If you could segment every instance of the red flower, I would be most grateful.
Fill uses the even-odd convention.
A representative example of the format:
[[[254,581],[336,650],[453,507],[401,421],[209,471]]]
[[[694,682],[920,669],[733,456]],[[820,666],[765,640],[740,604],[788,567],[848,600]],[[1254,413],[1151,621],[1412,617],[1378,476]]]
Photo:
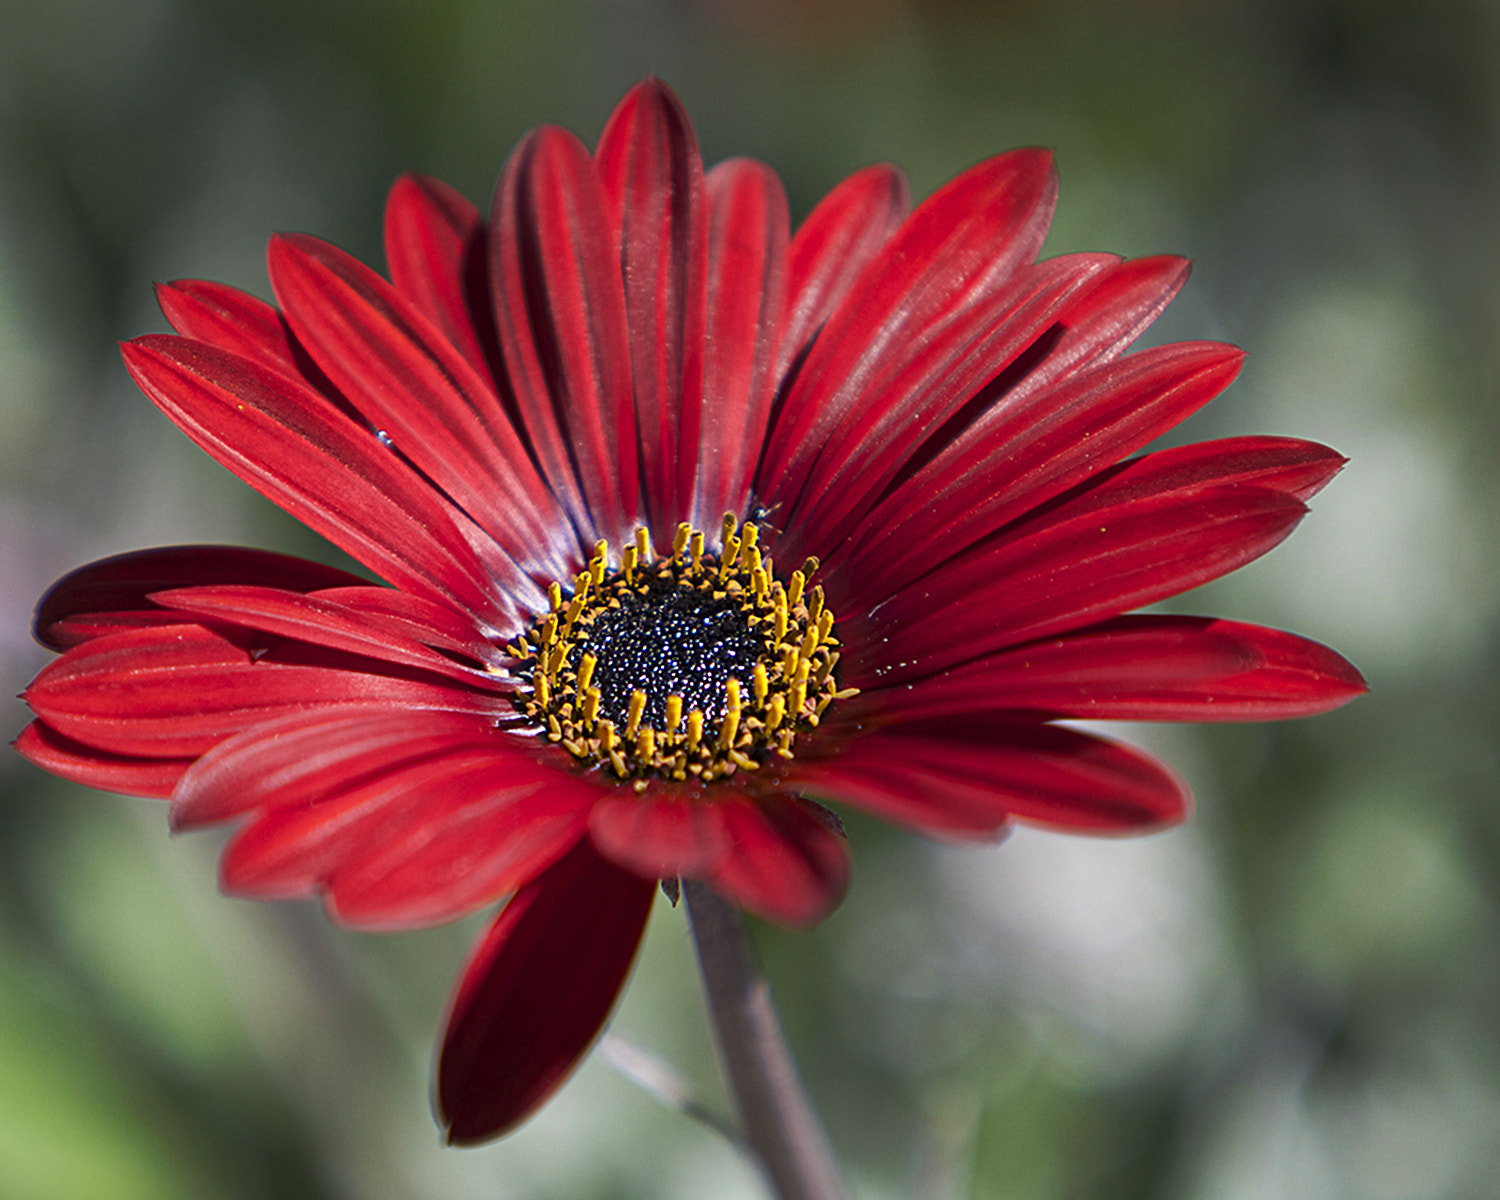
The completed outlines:
[[[1022,149],[974,166],[909,214],[902,176],[874,166],[841,183],[791,236],[782,185],[766,166],[738,158],[703,173],[692,129],[673,94],[652,80],[620,104],[594,153],[556,127],[531,133],[506,164],[489,221],[438,181],[405,177],[390,193],[385,232],[389,281],[329,245],[300,234],[273,239],[268,266],[279,309],[217,283],[163,285],[160,303],[179,336],[147,335],[124,346],[125,363],[148,396],[208,453],[390,584],[271,553],[211,546],[150,550],[81,568],[42,599],[37,636],[61,653],[25,695],[37,717],[17,745],[35,764],[94,787],[170,798],[174,828],[238,822],[221,867],[226,890],[259,898],[322,895],[335,919],[367,928],[446,922],[514,893],[473,955],[454,996],[442,1053],[438,1101],[455,1142],[509,1130],[545,1100],[598,1034],[632,961],[658,879],[699,878],[742,907],[794,926],[816,922],[840,899],[849,870],[836,819],[812,800],[840,802],[942,836],[993,838],[1016,820],[1078,830],[1136,830],[1181,820],[1188,800],[1176,778],[1140,752],[1056,723],[1057,719],[1256,720],[1320,713],[1364,690],[1357,672],[1330,650],[1285,633],[1211,618],[1123,614],[1227,573],[1277,545],[1343,460],[1321,445],[1256,436],[1129,456],[1219,393],[1239,370],[1239,349],[1193,342],[1122,354],[1184,282],[1185,261],[1078,254],[1037,262],[1057,191],[1049,155]]]

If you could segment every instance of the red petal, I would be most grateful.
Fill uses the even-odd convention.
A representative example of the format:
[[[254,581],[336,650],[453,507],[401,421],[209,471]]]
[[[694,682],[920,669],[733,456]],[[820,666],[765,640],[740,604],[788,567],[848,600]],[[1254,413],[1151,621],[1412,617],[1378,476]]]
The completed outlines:
[[[309,596],[277,589],[248,586],[209,586],[165,590],[151,595],[154,601],[177,611],[390,663],[414,667],[471,685],[489,686],[497,682],[494,676],[478,668],[464,666],[409,636],[405,629],[377,615],[360,612],[324,595]]]
[[[1128,616],[1054,640],[1029,644],[940,674],[908,687],[877,692],[883,713],[911,718],[1013,709],[1057,717],[1122,720],[1253,721],[1307,716],[1337,708],[1368,689],[1358,672],[1335,652],[1317,643],[1279,631],[1229,621],[1195,617]]]
[[[1281,542],[1307,511],[1298,498],[1312,477],[1328,477],[1342,460],[1319,446],[1279,439],[1237,439],[1162,451],[1120,466],[975,552],[950,562],[881,606],[873,620],[853,620],[844,627],[853,651],[846,665],[849,683],[860,687],[901,682],[1022,642],[1067,631],[1187,590],[1241,567]]]
[[[908,213],[910,201],[906,179],[898,169],[882,164],[862,169],[839,184],[813,210],[798,229],[788,252],[789,303],[784,338],[776,372],[779,377],[800,357],[854,282]]]
[[[629,791],[607,796],[595,804],[590,814],[589,831],[595,847],[610,860],[650,879],[696,876],[721,862],[731,845],[725,827],[723,807],[698,796],[669,791],[649,791],[640,797]]]
[[[638,513],[637,437],[632,388],[629,335],[619,242],[612,226],[595,162],[581,143],[566,131],[546,126],[528,136],[510,156],[497,190],[490,228],[491,275],[495,310],[505,359],[531,444],[554,493],[569,510],[584,540],[597,533],[623,543],[631,537]]]
[[[146,599],[152,593],[172,588],[212,584],[255,584],[301,592],[350,585],[364,585],[364,581],[344,571],[288,556],[260,550],[218,546],[178,546],[137,551],[101,560],[76,569],[52,585],[38,603],[35,618],[35,637],[50,649],[61,650],[98,636],[143,625],[181,623],[181,617]]]
[[[295,378],[303,374],[300,364],[309,365],[305,353],[297,346],[279,312],[272,305],[230,286],[209,281],[182,280],[157,285],[156,292],[161,310],[178,333],[191,339],[209,343],[265,368]]]
[[[744,513],[779,378],[777,364],[782,342],[781,321],[786,302],[788,221],[786,197],[779,178],[768,167],[747,159],[734,159],[718,165],[706,177],[709,208],[708,331],[705,363],[703,423],[695,521],[699,528],[714,529],[725,512]]]
[[[1183,785],[1152,759],[1134,749],[1065,728],[1039,724],[1015,724],[974,716],[965,720],[916,724],[863,737],[826,762],[800,758],[787,783],[820,798],[847,804],[928,833],[953,836],[994,836],[1013,819],[1078,831],[1140,831],[1182,820],[1190,799]]]
[[[852,586],[872,600],[890,594],[1037,505],[1065,491],[1147,443],[1209,401],[1234,379],[1244,355],[1237,348],[1210,343],[1178,344],[1140,353],[1071,378],[1056,390],[1002,395],[975,425],[893,491],[874,510],[855,536],[860,546],[848,556]]]
[[[287,714],[256,725],[205,754],[182,779],[173,797],[171,820],[174,830],[195,828],[228,820],[253,810],[308,805],[355,790],[399,770],[449,754],[468,752],[515,756],[517,752],[495,729],[493,720],[471,714],[437,711],[402,711],[381,705],[346,704]]]
[[[1112,261],[1096,254],[1057,258],[1019,273],[1013,281],[925,329],[907,345],[887,351],[836,428],[828,429],[826,443],[810,466],[801,495],[794,500],[774,484],[766,499],[784,501],[786,528],[796,531],[793,541],[779,550],[795,561],[804,549],[838,546],[898,472],[965,402],[1037,341],[1073,295]]]
[[[209,454],[277,504],[395,585],[459,604],[506,636],[520,626],[516,605],[503,588],[535,610],[543,602],[536,589],[473,524],[368,431],[355,426],[318,393],[217,348],[179,338],[153,335],[124,345],[127,367],[148,396]]]
[[[271,281],[289,324],[329,378],[395,449],[432,480],[531,574],[564,576],[575,561],[557,536],[566,522],[537,474],[492,388],[418,311],[376,273],[334,247],[305,235],[288,235],[272,239],[268,256]]]
[[[825,917],[841,900],[849,882],[849,858],[843,837],[835,830],[831,816],[810,803],[791,796],[716,799],[732,849],[721,865],[703,875],[706,882],[728,900],[772,921],[795,927],[809,927]]]
[[[13,744],[16,751],[33,764],[57,776],[97,789],[129,795],[159,798],[167,798],[193,760],[185,758],[161,759],[110,754],[74,741],[35,720],[27,726]]]
[[[759,473],[761,494],[798,497],[814,458],[870,385],[891,373],[890,358],[902,359],[956,316],[1006,286],[1014,272],[1033,258],[1046,232],[1057,190],[1049,153],[1022,149],[975,166],[941,189],[920,206],[865,267],[814,342],[777,417]]]
[[[677,523],[691,516],[703,389],[707,232],[703,169],[694,132],[679,99],[661,82],[650,78],[633,88],[615,110],[601,138],[595,158],[605,197],[618,235],[628,320],[630,353],[645,496],[658,536],[669,538]]]
[[[321,598],[336,602],[358,612],[376,617],[392,627],[404,629],[409,637],[425,644],[459,653],[479,662],[493,662],[496,652],[495,644],[484,637],[471,621],[450,607],[391,588],[367,585],[324,589],[316,594]]]
[[[349,668],[349,660],[333,652],[284,644],[263,655],[199,625],[179,625],[129,631],[96,639],[73,649],[43,669],[24,696],[37,715],[64,735],[104,751],[155,758],[196,756],[249,726],[284,713],[333,703],[379,702],[405,709],[435,709],[492,713],[508,706],[503,699],[437,681],[425,682]]]
[[[547,1100],[585,1054],[602,1027],[630,969],[652,902],[655,884],[602,860],[585,842],[516,894],[483,937],[466,964],[450,1007],[438,1072],[438,1102],[450,1143],[473,1143],[500,1135],[520,1124]]]
[[[483,224],[475,205],[437,178],[408,174],[397,180],[388,195],[384,222],[384,246],[388,272],[393,285],[443,334],[485,381],[495,383],[492,364],[500,361],[492,325],[486,274],[487,262]]]

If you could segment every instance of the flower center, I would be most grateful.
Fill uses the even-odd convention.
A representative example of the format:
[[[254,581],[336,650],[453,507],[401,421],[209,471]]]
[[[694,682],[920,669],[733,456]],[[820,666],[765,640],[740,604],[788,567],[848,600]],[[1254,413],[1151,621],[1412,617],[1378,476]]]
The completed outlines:
[[[656,556],[647,530],[639,528],[612,571],[605,541],[567,591],[556,581],[549,587],[550,611],[508,649],[522,663],[517,706],[576,758],[611,770],[643,791],[651,777],[710,780],[760,768],[773,756],[791,758],[797,733],[816,727],[831,702],[854,691],[838,692],[834,677],[839,645],[821,587],[807,585],[818,561],[811,558],[783,584],[758,546],[758,528],[725,515],[721,552],[705,554],[705,536],[685,523],[678,527],[670,556]]]

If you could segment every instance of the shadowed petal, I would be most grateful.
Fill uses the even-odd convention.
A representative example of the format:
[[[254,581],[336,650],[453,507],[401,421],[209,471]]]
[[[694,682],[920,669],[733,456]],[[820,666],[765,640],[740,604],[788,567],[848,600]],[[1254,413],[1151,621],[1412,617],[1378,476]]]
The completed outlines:
[[[598,1035],[630,969],[651,905],[656,884],[604,861],[585,841],[514,896],[475,948],[452,999],[440,1059],[437,1089],[439,1110],[451,1144],[467,1144],[498,1136],[520,1124],[545,1102],[577,1064]]]
[[[659,538],[669,538],[677,523],[691,516],[703,389],[707,223],[704,201],[704,174],[695,134],[678,98],[659,80],[649,79],[634,87],[616,108],[601,137],[595,157],[605,198],[618,235],[628,318],[630,355],[641,460],[643,498]]]
[[[115,754],[93,748],[66,737],[39,721],[32,721],[12,744],[20,755],[35,765],[55,775],[92,788],[129,795],[164,799],[168,797],[193,760],[189,758],[151,758]]]
[[[649,791],[639,797],[629,790],[608,795],[594,803],[589,820],[590,836],[597,850],[612,861],[650,879],[697,875],[718,864],[733,847],[725,825],[724,806],[695,795],[685,796],[673,791]]]
[[[782,376],[800,357],[857,278],[908,214],[911,199],[905,175],[893,166],[878,164],[864,169],[845,179],[820,201],[797,230],[788,254],[789,304],[776,375]]]
[[[485,273],[487,262],[483,222],[475,206],[447,184],[427,176],[408,174],[398,179],[389,192],[385,210],[383,242],[390,281],[443,335],[483,379],[495,386],[494,365],[501,361],[490,316],[490,300]]]
[[[748,159],[733,159],[715,166],[706,179],[709,209],[708,324],[704,373],[704,408],[694,524],[712,530],[726,511],[744,513],[779,380],[777,362],[782,342],[782,318],[785,305],[788,228],[787,201],[779,178],[768,167]]]
[[[965,838],[997,836],[1014,819],[1081,832],[1133,832],[1181,821],[1190,800],[1182,784],[1151,758],[1131,748],[1065,728],[972,716],[903,726],[859,738],[841,757],[799,761],[787,781],[818,798],[847,804],[929,834]]]
[[[830,814],[796,796],[774,795],[753,798],[731,797],[718,801],[724,825],[733,847],[720,865],[702,877],[714,890],[737,905],[770,920],[796,927],[809,927],[825,917],[841,901],[850,877],[847,847]]]
[[[1010,709],[1052,717],[1168,721],[1255,721],[1307,716],[1337,708],[1368,689],[1358,672],[1338,654],[1315,642],[1273,629],[1211,618],[1145,615],[1124,617],[1050,641],[1036,642],[958,667],[909,686],[873,692],[883,714],[910,719]]]
[[[353,585],[365,585],[365,581],[349,573],[309,561],[267,551],[225,546],[174,546],[133,552],[100,560],[70,572],[51,586],[38,603],[33,632],[42,644],[59,651],[95,637],[128,628],[181,623],[182,617],[148,599],[149,594],[173,588],[213,584],[259,585],[301,592]]]
[[[638,513],[638,456],[629,339],[619,245],[594,160],[574,135],[548,126],[531,133],[512,154],[500,179],[490,223],[491,281],[501,346],[530,442],[551,487],[585,541],[598,534],[621,543],[631,536]]]

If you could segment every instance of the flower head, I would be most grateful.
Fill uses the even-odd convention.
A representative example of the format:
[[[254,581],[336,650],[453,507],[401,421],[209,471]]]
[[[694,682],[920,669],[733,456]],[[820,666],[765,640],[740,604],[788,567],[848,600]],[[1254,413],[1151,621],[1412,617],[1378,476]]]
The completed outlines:
[[[849,868],[832,801],[943,837],[993,839],[1016,820],[1081,831],[1140,830],[1180,820],[1188,797],[1171,773],[1139,751],[1059,723],[1060,719],[1255,720],[1319,713],[1364,690],[1357,672],[1330,650],[1285,633],[1212,618],[1124,614],[1227,573],[1277,545],[1343,460],[1325,447],[1280,437],[1237,438],[1130,456],[1228,386],[1242,353],[1205,341],[1123,353],[1184,282],[1183,260],[1078,254],[1037,262],[1057,192],[1049,155],[1020,149],[969,169],[911,212],[900,173],[873,166],[840,183],[792,235],[780,180],[761,163],[736,158],[704,172],[687,115],[664,85],[648,80],[625,97],[594,151],[556,127],[533,131],[507,162],[488,221],[441,182],[408,176],[391,190],[385,232],[388,279],[311,236],[279,236],[268,252],[275,307],[217,283],[177,281],[158,293],[176,335],[146,335],[124,346],[126,365],[148,397],[216,460],[358,560],[385,584],[275,553],[220,547],[153,549],[84,567],[56,584],[38,607],[37,636],[61,653],[25,694],[36,716],[17,745],[37,765],[99,788],[169,798],[174,828],[236,823],[221,869],[227,891],[260,898],[320,895],[338,921],[385,928],[447,921],[511,896],[471,956],[452,1001],[439,1071],[439,1103],[453,1141],[479,1140],[515,1126],[549,1095],[596,1037],[630,968],[658,879],[698,878],[745,909],[794,926],[815,922],[840,900]]]

